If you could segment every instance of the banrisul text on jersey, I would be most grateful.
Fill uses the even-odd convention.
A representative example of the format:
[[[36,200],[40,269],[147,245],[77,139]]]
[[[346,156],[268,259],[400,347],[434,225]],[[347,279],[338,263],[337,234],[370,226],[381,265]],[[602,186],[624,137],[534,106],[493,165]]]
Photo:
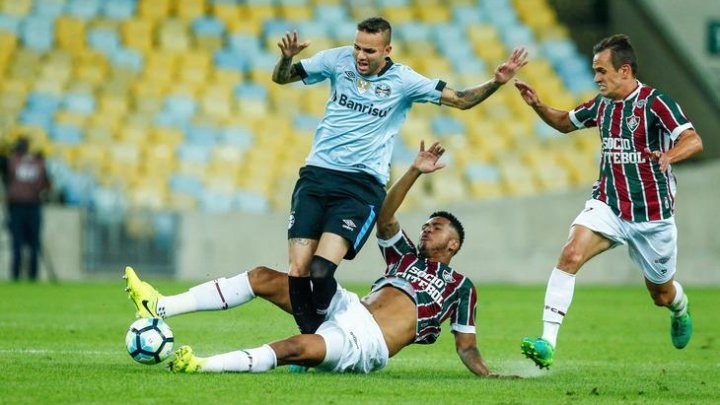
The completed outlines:
[[[664,152],[670,149],[673,143],[683,131],[693,127],[676,102],[656,89],[638,82],[637,88],[623,100],[613,100],[599,96],[570,111],[570,119],[577,128],[599,127],[602,146],[599,178],[593,186],[592,197],[605,203],[620,217],[628,221],[641,222],[665,219],[673,216],[676,187],[676,180],[670,167],[666,172],[661,172],[659,162],[647,158],[644,153],[645,148]]]

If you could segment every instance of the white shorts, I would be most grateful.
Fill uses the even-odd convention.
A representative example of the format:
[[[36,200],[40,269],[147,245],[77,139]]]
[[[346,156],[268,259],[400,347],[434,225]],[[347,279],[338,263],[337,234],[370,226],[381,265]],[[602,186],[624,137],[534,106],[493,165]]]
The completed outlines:
[[[389,358],[389,353],[382,332],[372,315],[360,301],[357,295],[346,290],[338,285],[336,293],[332,300],[328,310],[327,320],[320,326],[316,333],[324,338],[326,346],[326,355],[322,363],[316,369],[334,372],[346,372],[367,373],[384,368]]]
[[[677,248],[677,232],[674,217],[663,220],[644,222],[632,222],[619,218],[608,205],[598,200],[591,199],[586,202],[584,210],[574,220],[573,225],[581,225],[601,234],[608,239],[614,242],[612,248],[620,244],[627,244],[630,258],[641,268],[646,279],[655,284],[662,284],[672,279],[676,270]]]

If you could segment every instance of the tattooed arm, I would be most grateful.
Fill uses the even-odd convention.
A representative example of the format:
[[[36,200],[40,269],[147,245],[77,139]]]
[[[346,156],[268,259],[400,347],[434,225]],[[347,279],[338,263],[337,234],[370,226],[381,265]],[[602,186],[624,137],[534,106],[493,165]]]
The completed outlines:
[[[473,107],[485,100],[491,95],[501,86],[514,77],[515,73],[527,63],[527,51],[523,48],[516,48],[507,60],[496,68],[493,78],[482,84],[464,89],[459,91],[446,87],[443,89],[440,100],[441,104],[465,110]]]
[[[293,57],[309,46],[310,42],[309,39],[299,44],[297,31],[293,31],[293,33],[286,32],[286,33],[277,44],[281,51],[281,57],[274,69],[272,77],[273,82],[280,84],[285,84],[297,81],[301,79],[292,62],[293,61]]]

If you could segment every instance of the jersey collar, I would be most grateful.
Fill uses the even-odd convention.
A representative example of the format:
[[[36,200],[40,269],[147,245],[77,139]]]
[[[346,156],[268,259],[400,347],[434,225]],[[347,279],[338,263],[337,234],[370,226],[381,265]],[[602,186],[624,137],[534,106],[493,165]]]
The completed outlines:
[[[378,77],[382,76],[385,72],[387,72],[394,63],[390,57],[388,56],[385,58],[386,64],[377,74]]]

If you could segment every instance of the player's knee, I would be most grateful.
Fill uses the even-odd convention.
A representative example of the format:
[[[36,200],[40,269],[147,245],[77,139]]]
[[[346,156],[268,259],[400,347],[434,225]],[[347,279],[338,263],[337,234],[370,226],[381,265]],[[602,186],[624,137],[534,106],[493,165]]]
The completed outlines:
[[[268,291],[274,291],[276,286],[282,283],[282,279],[285,275],[285,274],[263,266],[259,266],[254,268],[247,273],[250,285],[256,295],[263,296],[263,292]]]
[[[572,242],[568,242],[564,247],[561,254],[558,267],[566,271],[574,273],[583,264],[584,256],[582,251]]]
[[[310,274],[313,279],[318,279],[333,278],[337,265],[330,261],[320,256],[314,255],[310,264]]]

